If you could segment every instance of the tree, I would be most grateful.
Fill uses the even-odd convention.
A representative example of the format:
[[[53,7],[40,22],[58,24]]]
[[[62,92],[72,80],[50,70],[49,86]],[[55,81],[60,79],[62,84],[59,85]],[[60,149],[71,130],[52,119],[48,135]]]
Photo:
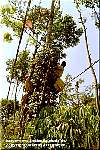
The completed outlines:
[[[98,113],[96,108],[90,100],[95,101],[91,98],[93,97],[92,93],[93,87],[88,87],[81,93],[79,93],[80,105],[79,107],[76,101],[76,96],[75,87],[72,86],[72,82],[70,80],[72,77],[68,75],[66,78],[66,82],[69,83],[66,87],[66,90],[61,93],[59,104],[56,106],[48,107],[44,108],[41,110],[39,118],[34,118],[27,124],[26,129],[25,135],[26,135],[25,139],[29,138],[28,134],[30,134],[32,139],[36,139],[57,140],[61,140],[59,139],[65,140],[65,144],[64,148],[70,148],[91,149],[95,147],[96,148],[98,147],[99,139],[99,124],[98,122],[99,118],[97,114]],[[80,82],[80,81],[81,80],[77,81]]]
[[[90,0],[92,1],[88,0],[74,0],[74,2],[79,3],[77,4],[82,5],[86,7],[86,8],[90,8],[91,10],[91,17],[95,18],[95,25],[99,28],[100,28],[99,19],[100,21],[99,11],[100,5],[99,4],[99,0]]]
[[[16,83],[17,80],[19,84],[24,82],[25,78],[25,76],[28,72],[29,67],[31,63],[31,57],[29,55],[29,51],[28,50],[24,50],[18,54],[18,56],[17,61],[15,67],[14,64],[15,59],[10,59],[6,62],[7,66],[6,70],[8,75],[7,76],[7,81],[10,82],[12,77],[13,74],[13,81],[12,82]],[[14,67],[14,72],[13,70]]]
[[[14,100],[9,100],[9,101],[6,99],[1,99],[0,104],[1,102],[0,110],[1,108],[1,129],[2,127],[1,134],[1,139],[6,140],[6,139],[10,139],[12,135],[12,138],[14,133],[15,133],[14,129],[15,125],[15,123],[18,128],[18,123],[17,124],[16,120],[18,121],[18,113],[20,110],[19,102],[17,101],[16,100],[16,104]],[[17,119],[13,120],[13,117],[14,113],[15,113],[17,117],[16,117]],[[16,106],[15,108],[17,109],[14,109],[14,104]]]
[[[63,58],[63,49],[68,47],[77,45],[79,41],[79,38],[82,34],[82,28],[77,28],[77,26],[72,17],[68,15],[67,14],[63,16],[58,6],[55,7],[55,1],[52,1],[51,9],[43,8],[39,6],[32,7],[29,11],[28,13],[27,20],[31,21],[32,25],[32,28],[28,27],[26,27],[25,32],[32,36],[30,36],[33,43],[35,47],[34,52],[35,56],[36,57],[32,58],[33,64],[33,65],[32,69],[29,69],[30,79],[32,83],[33,87],[33,90],[26,96],[27,98],[27,107],[25,107],[23,111],[27,109],[29,109],[25,112],[28,113],[30,110],[38,116],[41,109],[47,106],[52,106],[57,103],[56,102],[57,94],[54,88],[54,84],[56,80],[54,76],[54,72],[58,62]],[[16,36],[20,37],[20,33],[22,29],[23,20],[25,12],[21,5],[20,10],[17,1],[15,2],[17,3],[12,6],[8,6],[2,7],[1,11],[2,17],[1,23],[2,23],[11,28],[14,32],[14,36]],[[16,74],[18,73],[16,69],[15,70]],[[16,21],[16,19],[14,18],[17,18],[18,21]],[[22,69],[21,71],[21,72],[23,76]],[[18,18],[16,17],[18,13]],[[19,69],[18,67],[19,71],[20,73],[20,67]],[[13,12],[10,10],[14,10]],[[34,62],[35,60],[35,64],[34,66]]]
[[[38,118],[33,118],[29,123],[28,121],[26,127],[25,125],[25,130],[24,139],[29,140],[30,140],[30,136],[31,134],[31,138],[35,140],[35,139],[58,140],[62,139],[65,140],[65,144],[64,148],[70,148],[90,149],[94,149],[92,148],[98,149],[99,137],[99,118],[97,114],[97,110],[95,106],[90,100],[93,96],[93,91],[92,93],[93,88],[92,86],[88,87],[81,93],[79,92],[80,105],[79,107],[76,101],[77,96],[76,95],[75,87],[73,87],[71,79],[73,78],[69,75],[67,75],[66,79],[66,83],[70,83],[66,85],[66,90],[65,90],[61,93],[60,100],[57,106],[46,107],[41,109],[40,114]],[[16,111],[16,114],[15,121],[13,121],[12,116],[12,114],[9,118],[5,123],[3,121],[3,126],[2,126],[5,130],[2,129],[3,140],[6,139],[15,139],[13,140],[19,139],[18,134],[19,130],[18,125],[18,119],[20,116],[20,112]],[[2,100],[2,106],[7,106],[5,105],[10,104],[10,101],[4,100]],[[80,79],[79,81],[77,82],[82,83]],[[10,110],[12,110],[11,108],[10,106]],[[6,111],[6,109],[3,110]],[[75,103],[70,103],[73,102]]]
[[[81,4],[85,4],[85,6],[91,8],[96,12],[95,7],[95,3],[99,8],[98,3],[98,1],[91,1],[93,2],[89,1],[78,1],[76,0],[75,3],[76,3],[76,7],[79,13],[80,19],[80,23],[81,23],[83,27],[84,35],[85,42],[87,54],[89,65],[90,66],[93,77],[95,89],[96,103],[96,105],[98,109],[98,111],[100,111],[99,106],[98,90],[98,83],[95,71],[93,66],[92,65],[92,60],[91,56],[88,42],[87,31],[85,30],[87,30],[85,25],[85,21],[82,15],[81,8],[80,10]],[[99,19],[98,16],[97,19]],[[98,15],[97,13],[96,15]]]

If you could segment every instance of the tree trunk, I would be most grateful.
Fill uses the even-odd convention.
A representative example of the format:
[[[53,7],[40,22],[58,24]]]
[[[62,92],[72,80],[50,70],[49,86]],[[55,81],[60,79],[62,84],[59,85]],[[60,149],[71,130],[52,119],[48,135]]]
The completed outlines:
[[[49,48],[51,43],[52,43],[52,28],[53,24],[54,12],[54,6],[55,0],[52,0],[51,9],[51,11],[48,25],[47,37],[46,42],[47,48]]]
[[[96,105],[98,109],[99,112],[99,105],[98,92],[98,84],[96,74],[94,69],[92,65],[92,60],[90,54],[90,52],[88,44],[87,34],[85,25],[82,17],[81,12],[79,9],[78,11],[80,15],[81,22],[83,27],[84,33],[85,42],[87,53],[89,65],[90,66],[93,77],[95,86],[95,91],[96,101]]]

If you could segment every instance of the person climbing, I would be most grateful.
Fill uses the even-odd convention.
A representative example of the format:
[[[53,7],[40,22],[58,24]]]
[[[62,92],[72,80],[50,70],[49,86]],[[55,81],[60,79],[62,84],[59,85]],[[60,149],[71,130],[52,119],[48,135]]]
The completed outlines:
[[[65,65],[66,67],[66,63],[64,60],[61,65],[59,64],[58,63],[55,71],[54,74],[56,82],[55,82],[54,86],[56,90],[57,93],[61,92],[64,88],[65,84],[60,78],[62,76],[64,69]]]

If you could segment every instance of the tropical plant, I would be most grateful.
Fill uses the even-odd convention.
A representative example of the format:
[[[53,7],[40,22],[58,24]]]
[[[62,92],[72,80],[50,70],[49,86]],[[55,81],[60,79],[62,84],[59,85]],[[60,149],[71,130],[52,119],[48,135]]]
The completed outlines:
[[[34,108],[34,103],[37,103],[38,107],[38,113],[40,108],[41,111],[41,107],[52,104],[56,101],[56,97],[53,88],[55,82],[54,79],[54,71],[56,66],[60,59],[62,59],[64,55],[63,54],[63,49],[68,47],[77,45],[79,42],[79,38],[82,34],[82,28],[77,28],[77,26],[75,22],[72,17],[67,14],[63,16],[61,10],[60,12],[59,7],[52,6],[51,9],[43,8],[39,6],[35,6],[30,9],[28,13],[27,20],[27,21],[31,21],[32,25],[32,28],[26,27],[25,32],[29,30],[32,37],[31,41],[35,39],[35,43],[33,42],[35,46],[35,53],[36,61],[34,70],[32,76],[31,80],[33,84],[33,93],[31,96],[30,100],[33,104],[32,108],[33,106]],[[10,6],[9,5],[2,7],[1,12],[2,18],[0,23],[4,24],[13,30],[15,34],[13,35],[16,35],[16,33],[19,37],[22,29],[23,20],[24,16],[25,13],[23,8],[23,12],[21,2],[20,4],[21,6],[17,8],[18,4],[16,0],[16,5]],[[8,64],[8,68],[9,74],[11,78],[13,73],[14,80],[15,79],[22,80],[23,76],[25,75],[27,71],[27,66],[25,69],[24,61],[26,64],[26,59],[27,55],[24,59],[24,56],[22,62],[20,56],[17,57],[19,58],[17,61],[15,66],[14,67],[14,72],[12,72],[13,68],[12,65],[14,60],[10,60]],[[19,17],[17,22],[15,18],[16,18],[18,13],[19,13]],[[31,70],[27,73],[31,74]],[[48,46],[48,42],[49,44],[49,49]],[[34,64],[34,60],[32,60],[33,62]]]

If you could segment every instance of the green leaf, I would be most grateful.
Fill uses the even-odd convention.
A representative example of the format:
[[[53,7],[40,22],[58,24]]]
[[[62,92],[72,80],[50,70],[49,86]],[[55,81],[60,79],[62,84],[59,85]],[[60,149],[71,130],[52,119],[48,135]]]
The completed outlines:
[[[4,33],[4,41],[10,43],[11,43],[12,39],[13,41],[11,34],[9,32],[5,32],[7,33]]]

